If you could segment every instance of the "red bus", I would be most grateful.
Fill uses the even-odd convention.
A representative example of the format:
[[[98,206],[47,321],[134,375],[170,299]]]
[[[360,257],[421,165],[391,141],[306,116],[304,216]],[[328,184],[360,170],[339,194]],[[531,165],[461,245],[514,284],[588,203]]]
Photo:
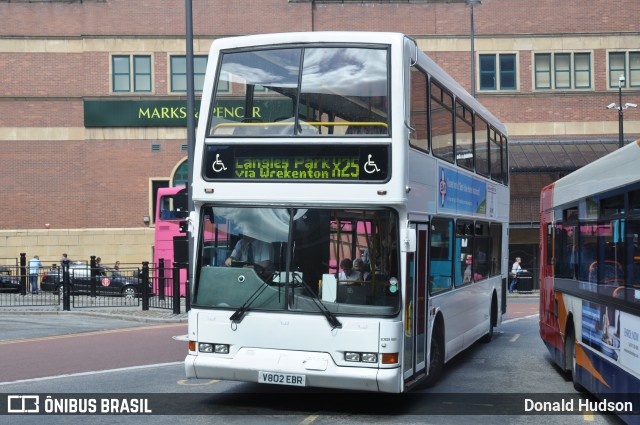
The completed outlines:
[[[568,175],[543,189],[541,195],[540,238],[540,272],[541,280],[540,303],[540,335],[557,365],[569,373],[577,390],[586,390],[603,400],[614,402],[619,415],[637,413],[640,387],[640,178],[637,168],[640,163],[640,139]]]

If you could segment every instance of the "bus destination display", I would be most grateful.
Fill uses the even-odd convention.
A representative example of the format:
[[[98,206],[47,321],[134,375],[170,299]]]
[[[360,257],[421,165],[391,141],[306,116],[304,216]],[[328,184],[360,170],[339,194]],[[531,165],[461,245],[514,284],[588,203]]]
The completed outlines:
[[[279,158],[270,157],[262,159],[248,157],[235,159],[234,165],[235,171],[234,178],[245,179],[310,180],[359,180],[359,159],[355,157],[321,157],[313,158],[309,157]]]
[[[263,149],[258,151],[255,147],[237,146],[208,146],[205,168],[205,178],[213,180],[274,180],[297,181],[382,181],[388,179],[388,146],[345,146],[339,147],[333,146],[292,146],[285,150],[280,146],[271,148],[272,152],[265,154]]]

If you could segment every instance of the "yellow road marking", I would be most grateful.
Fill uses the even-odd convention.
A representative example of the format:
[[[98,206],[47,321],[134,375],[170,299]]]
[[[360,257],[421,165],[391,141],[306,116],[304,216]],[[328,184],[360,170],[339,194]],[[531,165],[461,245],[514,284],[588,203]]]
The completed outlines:
[[[7,345],[31,342],[35,342],[82,337],[110,334],[131,332],[148,329],[159,329],[177,327],[182,327],[187,326],[183,323],[178,324],[169,324],[128,328],[86,332],[73,334],[69,334],[50,336],[43,337],[12,340],[6,340],[0,341],[0,345]]]
[[[515,342],[520,336],[520,334],[515,334],[510,340],[510,342]]]
[[[299,425],[308,425],[315,421],[318,417],[318,415],[310,415],[302,421]]]
[[[593,413],[588,411],[585,411],[583,415],[583,417],[584,421],[593,422],[595,419]]]

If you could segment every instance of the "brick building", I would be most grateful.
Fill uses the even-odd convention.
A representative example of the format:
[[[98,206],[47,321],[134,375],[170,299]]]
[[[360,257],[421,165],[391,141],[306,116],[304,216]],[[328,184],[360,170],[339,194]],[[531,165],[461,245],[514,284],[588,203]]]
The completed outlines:
[[[0,0],[0,143],[3,149],[0,161],[0,257],[16,257],[19,252],[39,253],[43,260],[55,261],[64,250],[77,259],[99,254],[107,264],[116,260],[136,262],[151,258],[153,234],[152,206],[155,188],[184,180],[186,175],[185,4],[183,0],[149,0],[142,2],[123,0]],[[508,126],[512,201],[511,256],[521,255],[527,268],[534,269],[538,230],[538,196],[540,187],[618,147],[618,112],[604,108],[619,98],[619,76],[624,73],[623,102],[640,103],[640,28],[636,22],[640,12],[639,0],[594,1],[568,0],[483,0],[474,10],[475,96]],[[404,32],[417,40],[420,47],[471,92],[470,8],[464,0],[313,1],[309,0],[192,0],[196,89],[200,85],[210,41],[221,36],[288,31],[367,30]],[[640,108],[624,110],[625,142],[640,135]]]

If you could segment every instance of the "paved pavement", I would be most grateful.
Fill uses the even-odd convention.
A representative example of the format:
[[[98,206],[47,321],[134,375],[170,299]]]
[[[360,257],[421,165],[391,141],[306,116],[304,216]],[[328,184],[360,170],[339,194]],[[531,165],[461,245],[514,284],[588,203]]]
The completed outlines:
[[[539,290],[531,290],[533,291],[521,292],[515,291],[512,293],[508,293],[507,295],[507,299],[512,298],[538,298],[539,296]]]
[[[77,315],[79,316],[86,315],[108,317],[119,319],[143,322],[163,322],[186,323],[188,315],[185,310],[184,299],[180,308],[181,314],[175,314],[169,309],[151,308],[143,312],[141,306],[133,307],[104,307],[72,308],[71,311],[64,311],[62,305],[43,305],[15,306],[4,306],[0,307],[0,314],[46,314]]]
[[[163,322],[186,323],[188,314],[185,311],[184,299],[183,298],[179,314],[174,314],[172,310],[155,308],[151,308],[147,311],[143,311],[141,307],[110,307],[88,308],[75,308],[70,311],[64,311],[61,305],[23,306],[7,306],[0,307],[0,313],[31,314],[53,314],[76,315],[86,315],[108,317],[126,320],[131,320],[143,322]],[[530,292],[515,292],[511,294],[507,294],[507,299],[530,298],[535,298],[539,297],[539,291],[535,290]]]

